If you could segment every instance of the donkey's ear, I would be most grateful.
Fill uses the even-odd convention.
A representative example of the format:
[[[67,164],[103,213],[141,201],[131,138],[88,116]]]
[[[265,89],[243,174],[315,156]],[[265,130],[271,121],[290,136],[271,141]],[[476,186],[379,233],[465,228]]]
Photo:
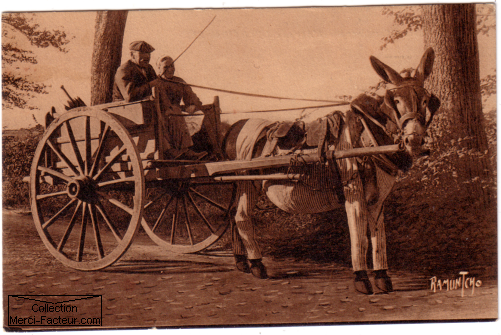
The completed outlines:
[[[416,70],[415,78],[419,80],[420,82],[424,83],[425,79],[429,76],[432,70],[435,56],[434,50],[430,47],[425,52],[421,59],[420,63],[417,69]]]
[[[395,85],[398,85],[403,79],[398,72],[394,70],[390,67],[379,60],[375,57],[371,55],[370,59],[372,66],[376,72],[382,79],[388,83],[391,83]]]

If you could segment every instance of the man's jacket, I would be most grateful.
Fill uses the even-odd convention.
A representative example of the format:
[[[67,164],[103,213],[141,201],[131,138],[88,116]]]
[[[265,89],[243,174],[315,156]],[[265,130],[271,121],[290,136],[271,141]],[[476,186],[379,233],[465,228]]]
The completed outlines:
[[[148,83],[157,78],[155,71],[151,65],[144,69],[145,74],[144,75],[139,66],[130,60],[118,68],[115,78],[113,90],[113,101],[120,101],[124,100],[128,102],[138,101],[147,97],[152,94],[150,85]]]

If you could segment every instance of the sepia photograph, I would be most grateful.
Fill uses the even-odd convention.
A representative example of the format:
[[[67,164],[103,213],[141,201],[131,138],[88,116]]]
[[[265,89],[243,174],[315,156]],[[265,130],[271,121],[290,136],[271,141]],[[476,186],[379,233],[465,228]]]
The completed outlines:
[[[2,246],[3,328],[5,332],[150,329],[218,331],[232,326],[232,332],[289,327],[290,332],[356,330],[361,326],[396,325],[414,326],[441,324],[493,326],[498,318],[496,3],[337,4],[264,6],[257,2],[255,6],[201,5],[188,8],[106,8],[44,9],[37,7],[2,11]]]

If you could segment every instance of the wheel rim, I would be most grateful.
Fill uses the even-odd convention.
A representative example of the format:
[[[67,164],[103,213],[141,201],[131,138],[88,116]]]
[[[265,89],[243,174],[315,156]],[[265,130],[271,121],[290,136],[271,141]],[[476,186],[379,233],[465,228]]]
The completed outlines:
[[[142,214],[144,195],[144,174],[137,148],[127,131],[114,117],[100,110],[80,110],[66,113],[52,123],[45,133],[36,150],[31,170],[30,181],[31,206],[35,224],[41,238],[51,254],[65,265],[80,270],[96,270],[111,265],[127,250],[138,227]]]
[[[169,251],[179,253],[194,253],[206,249],[218,241],[230,224],[230,213],[236,192],[236,186],[231,183],[198,183],[194,181],[186,180],[184,181],[171,181],[160,187],[148,189],[141,225],[152,240],[158,245]]]

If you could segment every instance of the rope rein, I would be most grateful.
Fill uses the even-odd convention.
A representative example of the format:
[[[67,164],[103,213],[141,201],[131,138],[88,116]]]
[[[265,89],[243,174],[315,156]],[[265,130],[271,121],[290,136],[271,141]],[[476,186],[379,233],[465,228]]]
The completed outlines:
[[[272,99],[285,100],[299,101],[318,102],[322,102],[335,104],[342,105],[349,105],[350,103],[345,101],[337,100],[310,99],[300,98],[295,98],[267,95],[252,93],[242,92],[229,90],[210,87],[192,84],[185,83],[170,79],[163,79],[169,82],[175,83],[197,88],[209,90],[226,93],[245,96],[264,98]]]

